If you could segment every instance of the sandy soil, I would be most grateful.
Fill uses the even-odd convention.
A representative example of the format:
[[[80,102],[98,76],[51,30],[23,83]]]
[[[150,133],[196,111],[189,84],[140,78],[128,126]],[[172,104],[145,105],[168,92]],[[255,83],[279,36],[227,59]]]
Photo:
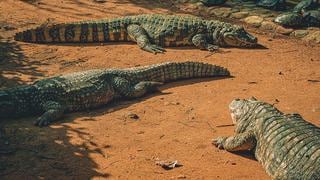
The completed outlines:
[[[120,102],[93,111],[68,114],[62,120],[47,128],[33,127],[32,122],[36,117],[1,121],[0,126],[0,176],[5,179],[39,178],[80,179],[96,178],[133,179],[160,179],[167,178],[210,179],[269,179],[264,170],[250,153],[234,154],[219,150],[211,145],[211,138],[221,135],[232,135],[234,128],[228,110],[228,105],[232,99],[254,96],[271,103],[275,103],[277,107],[285,112],[299,112],[306,119],[320,127],[320,106],[320,72],[320,47],[308,44],[289,38],[277,37],[249,28],[249,31],[258,37],[260,42],[267,49],[252,49],[224,48],[222,52],[213,54],[193,48],[169,48],[167,53],[155,55],[142,51],[135,45],[130,43],[111,45],[106,44],[76,45],[65,46],[28,44],[9,40],[15,32],[38,25],[47,21],[60,22],[146,13],[182,13],[167,4],[146,1],[114,0],[101,4],[85,0],[44,0],[31,2],[14,0],[0,1],[1,51],[3,58],[0,62],[0,87],[8,87],[27,83],[50,76],[95,68],[128,67],[158,63],[168,61],[179,61],[194,60],[216,64],[229,68],[234,78],[220,80],[204,79],[189,80],[167,84],[161,88],[162,93],[153,94],[137,100]],[[161,160],[178,160],[184,166],[168,171],[164,170],[154,163],[157,158]],[[136,113],[140,118],[134,121],[128,117],[128,113]]]

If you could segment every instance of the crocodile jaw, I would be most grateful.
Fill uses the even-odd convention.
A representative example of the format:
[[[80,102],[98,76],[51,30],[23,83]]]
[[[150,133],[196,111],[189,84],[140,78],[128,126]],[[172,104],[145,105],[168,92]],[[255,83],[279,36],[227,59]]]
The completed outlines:
[[[257,38],[246,31],[245,30],[243,27],[238,26],[234,28],[233,28],[230,30],[223,33],[223,39],[224,43],[226,46],[239,47],[253,47],[257,45]]]

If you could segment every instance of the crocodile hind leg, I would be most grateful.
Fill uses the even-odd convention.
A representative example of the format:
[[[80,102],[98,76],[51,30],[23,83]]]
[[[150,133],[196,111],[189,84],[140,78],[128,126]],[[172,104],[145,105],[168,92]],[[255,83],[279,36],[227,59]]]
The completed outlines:
[[[52,122],[58,119],[63,115],[66,108],[64,106],[57,102],[53,101],[49,101],[42,105],[42,106],[45,111],[34,123],[37,126],[41,127],[49,125]]]
[[[202,50],[215,51],[219,49],[219,47],[215,45],[208,43],[206,35],[202,34],[195,34],[197,35],[193,36],[192,41],[195,46]]]
[[[127,26],[127,31],[129,36],[136,42],[140,48],[146,51],[153,53],[161,53],[165,52],[165,49],[161,47],[151,43],[147,34],[146,30],[142,27],[138,25],[134,24]]]
[[[144,95],[149,92],[153,92],[157,90],[157,86],[158,87],[164,83],[159,82],[149,81],[142,81],[138,83],[133,85],[127,80],[123,78],[119,77],[115,77],[113,80],[114,85],[115,89],[122,97],[129,98],[135,98],[140,97]]]
[[[236,136],[224,137],[219,137],[215,139],[212,140],[212,143],[220,149],[222,149],[222,148],[228,151],[235,151],[250,150],[254,148],[256,144],[256,139],[255,141],[254,133],[251,131],[250,131],[242,133],[234,135]]]

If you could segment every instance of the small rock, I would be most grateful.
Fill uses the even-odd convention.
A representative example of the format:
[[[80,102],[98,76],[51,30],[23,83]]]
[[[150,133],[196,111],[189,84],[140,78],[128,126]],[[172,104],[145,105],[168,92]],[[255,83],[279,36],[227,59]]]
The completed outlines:
[[[260,28],[264,30],[270,31],[274,31],[276,29],[277,25],[275,23],[268,21],[264,21],[263,23],[262,21]]]
[[[242,12],[236,12],[230,15],[232,16],[229,17],[233,18],[240,19],[247,17],[249,14],[249,12],[244,12],[246,11]]]
[[[272,14],[271,13],[271,11],[266,9],[259,8],[259,9],[254,10],[253,12],[257,14],[258,15]]]
[[[238,8],[232,7],[234,8],[230,11],[233,13],[241,12],[240,11],[240,9]]]
[[[177,179],[186,179],[187,178],[186,175],[179,175],[178,174]]]
[[[179,105],[181,103],[179,102],[164,102],[164,104],[165,106],[170,105]]]
[[[205,8],[205,5],[201,2],[197,2],[196,5],[199,9],[201,9]]]
[[[319,43],[320,43],[320,31],[316,31],[312,33],[310,33],[306,36],[302,39],[308,42]]]
[[[320,28],[318,27],[308,27],[307,30],[320,30]]]
[[[295,30],[297,31],[293,31],[290,35],[297,38],[302,38],[309,34],[310,33],[306,30]]]
[[[215,16],[222,17],[229,17],[231,13],[231,8],[221,7],[223,8],[217,8],[210,11],[210,14],[214,14]]]
[[[158,165],[162,167],[162,168],[166,170],[170,170],[174,168],[182,166],[182,164],[181,164],[176,160],[172,161],[156,161],[156,165]]]
[[[132,119],[136,119],[135,120],[139,119],[139,116],[137,114],[130,112],[130,114],[129,112],[127,116]]]
[[[251,26],[257,27],[261,26],[261,22],[262,23],[264,19],[262,17],[256,16],[250,16],[244,19],[244,21],[248,24],[253,25]]]
[[[261,16],[264,18],[272,18],[276,17],[276,15],[269,13],[271,14],[262,14]]]
[[[277,26],[276,30],[276,34],[277,33],[285,35],[288,35],[295,30],[290,28],[285,28],[281,26]]]

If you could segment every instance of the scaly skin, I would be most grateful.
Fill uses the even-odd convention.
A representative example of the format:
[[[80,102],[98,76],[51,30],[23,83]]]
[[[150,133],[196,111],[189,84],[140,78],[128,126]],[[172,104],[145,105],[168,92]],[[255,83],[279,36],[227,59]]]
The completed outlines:
[[[135,41],[144,50],[154,53],[160,53],[165,51],[162,47],[175,46],[188,46],[193,45],[201,49],[205,49],[211,51],[217,50],[219,46],[252,47],[257,45],[257,38],[246,32],[243,27],[223,22],[211,20],[205,20],[192,16],[165,15],[155,14],[146,15],[129,16],[111,19],[106,19],[91,21],[86,21],[75,23],[58,24],[41,27],[20,32],[15,35],[15,40],[20,41],[36,43],[73,43],[102,42]]]
[[[270,104],[252,98],[248,100],[241,100],[239,99],[233,100],[229,106],[232,118],[236,126],[235,135],[230,137],[219,137],[213,140],[213,144],[228,151],[253,150],[256,158],[263,166],[268,174],[274,179],[295,179],[316,180],[320,179],[320,128],[306,121],[298,114],[284,114]]]
[[[276,17],[274,21],[277,23],[281,24],[282,26],[291,27],[320,27],[320,11],[314,10],[309,10],[311,11],[306,11],[302,14],[296,13],[297,12],[292,12],[281,14],[277,17]]]
[[[285,9],[285,0],[259,0],[255,3],[257,3],[257,5],[265,8],[277,10],[281,10]]]
[[[209,6],[214,6],[223,4],[227,1],[225,0],[200,0],[200,3],[201,1],[204,5]]]
[[[293,10],[293,12],[299,13],[303,13],[302,14],[308,10],[312,10],[317,8],[319,1],[320,0],[303,0],[295,6]]]
[[[128,99],[140,97],[155,90],[158,86],[165,82],[183,79],[202,77],[224,76],[225,77],[231,75],[227,69],[214,65],[197,62],[183,62],[179,63],[170,62],[143,67],[120,70],[116,69],[102,69],[92,70],[59,76],[41,80],[29,85],[2,90],[0,90],[0,119],[14,117],[24,117],[30,115],[43,114],[36,120],[35,124],[39,126],[45,126],[61,117],[64,113],[85,110],[95,108],[106,104],[115,99]]]
[[[289,12],[278,15],[274,20],[277,23],[283,25],[281,26],[294,27],[310,27],[314,26],[316,27],[320,27],[320,12],[319,10],[315,10],[319,4],[319,0],[303,0],[295,6],[292,12]]]

